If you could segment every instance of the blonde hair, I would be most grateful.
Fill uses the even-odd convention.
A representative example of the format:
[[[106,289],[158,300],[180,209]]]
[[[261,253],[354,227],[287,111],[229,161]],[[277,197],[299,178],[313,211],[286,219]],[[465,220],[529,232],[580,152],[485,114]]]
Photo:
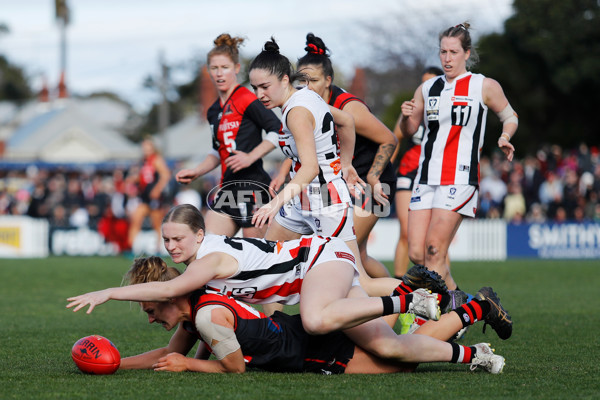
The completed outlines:
[[[172,280],[182,273],[176,268],[167,266],[166,262],[161,258],[157,256],[151,256],[149,257],[142,257],[135,259],[129,270],[125,275],[124,280],[128,285],[151,282],[162,282]]]
[[[210,59],[215,55],[225,55],[229,57],[235,64],[239,64],[239,46],[242,45],[245,39],[240,37],[231,37],[228,33],[223,33],[217,37],[214,41],[214,47],[208,52],[207,57],[207,64],[210,65]]]
[[[467,21],[457,25],[449,28],[442,32],[439,36],[440,43],[443,37],[455,37],[459,39],[461,43],[461,46],[465,52],[470,51],[471,53],[469,58],[467,61],[467,68],[470,68],[475,65],[479,61],[479,57],[475,48],[473,47],[470,32],[469,30],[471,26]]]

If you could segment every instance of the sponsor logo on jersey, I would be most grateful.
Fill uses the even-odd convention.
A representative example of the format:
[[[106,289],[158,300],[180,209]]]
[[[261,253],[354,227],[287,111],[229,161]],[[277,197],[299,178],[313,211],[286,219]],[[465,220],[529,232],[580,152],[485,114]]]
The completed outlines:
[[[222,131],[228,131],[237,129],[239,127],[240,123],[239,121],[234,121],[228,122],[230,121],[225,121],[219,125],[219,130]]]
[[[459,171],[463,171],[468,172],[470,171],[470,166],[468,165],[464,165],[460,164],[459,167]]]
[[[457,189],[455,187],[451,187],[450,190],[450,195],[453,195],[451,196],[455,195]]]
[[[411,197],[410,203],[414,203],[422,201],[421,200],[420,196],[413,196],[415,197]]]
[[[461,103],[468,102],[472,102],[473,100],[472,98],[463,96],[452,96],[451,99],[452,102],[463,102]]]

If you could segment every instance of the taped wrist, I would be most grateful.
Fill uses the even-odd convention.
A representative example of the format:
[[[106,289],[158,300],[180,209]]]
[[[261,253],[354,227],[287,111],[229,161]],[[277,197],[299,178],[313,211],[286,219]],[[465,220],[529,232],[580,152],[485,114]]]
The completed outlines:
[[[518,127],[518,116],[509,103],[503,110],[498,113],[497,114],[498,117],[503,124],[506,123],[513,123],[517,125]]]

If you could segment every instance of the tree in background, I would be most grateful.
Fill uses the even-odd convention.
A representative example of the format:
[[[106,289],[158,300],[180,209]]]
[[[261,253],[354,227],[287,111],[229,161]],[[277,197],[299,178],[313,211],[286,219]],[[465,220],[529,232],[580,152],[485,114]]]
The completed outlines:
[[[600,86],[600,4],[597,0],[558,1],[550,0],[514,0],[515,14],[505,22],[505,33],[484,36],[479,41],[478,46],[481,60],[476,70],[501,82],[509,99],[520,116],[519,130],[514,139],[515,145],[521,154],[534,151],[543,143],[554,143],[574,149],[580,142],[598,143],[596,117]],[[499,130],[499,125],[495,119],[489,118],[489,128]]]
[[[1,54],[1,47],[0,50],[0,101],[11,101],[21,105],[32,97],[32,92],[27,78],[23,70],[19,67],[10,63],[8,59]],[[0,37],[5,34],[8,34],[10,31],[7,25],[3,23],[0,23]]]

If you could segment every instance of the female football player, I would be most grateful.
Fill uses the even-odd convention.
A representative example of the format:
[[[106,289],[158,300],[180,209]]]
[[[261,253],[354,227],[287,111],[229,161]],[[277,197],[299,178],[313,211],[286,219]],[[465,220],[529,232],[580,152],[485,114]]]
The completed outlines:
[[[167,346],[121,360],[120,369],[153,369],[157,371],[189,371],[219,373],[244,373],[247,366],[275,372],[310,372],[322,374],[358,373],[368,374],[413,371],[416,367],[416,363],[427,357],[417,352],[387,359],[382,358],[363,349],[341,331],[312,337],[304,331],[300,315],[289,315],[278,312],[269,318],[252,307],[220,294],[211,294],[201,289],[186,295],[177,297],[161,302],[140,302],[141,308],[147,313],[149,323],[161,323],[168,331],[177,328]],[[482,343],[471,346],[462,346],[443,342],[443,350],[429,361],[441,361],[470,364],[472,370],[478,367],[495,374],[502,372],[505,358],[494,354],[488,344]],[[179,270],[169,266],[159,257],[136,259],[126,277],[130,285],[158,281],[167,282],[179,276]],[[447,340],[463,326],[457,312],[444,315],[439,322],[430,321],[416,332]],[[203,341],[196,358],[185,357],[198,340]],[[398,336],[398,342],[410,342],[413,335]],[[371,340],[380,340],[376,332]],[[207,360],[211,352],[216,359]]]
[[[444,75],[438,78],[429,80],[418,87],[412,100],[403,102],[400,129],[407,135],[417,131],[420,124],[423,120],[426,128],[421,147],[419,167],[411,197],[408,221],[408,237],[409,257],[415,263],[424,265],[440,274],[451,290],[458,288],[446,263],[448,249],[464,217],[474,217],[478,205],[479,160],[484,138],[487,108],[496,113],[503,125],[502,132],[498,139],[498,146],[511,162],[515,149],[510,142],[518,127],[518,117],[510,105],[499,83],[480,74],[473,74],[467,70],[476,57],[471,41],[468,22],[447,29],[440,34],[440,45],[439,56]]]

